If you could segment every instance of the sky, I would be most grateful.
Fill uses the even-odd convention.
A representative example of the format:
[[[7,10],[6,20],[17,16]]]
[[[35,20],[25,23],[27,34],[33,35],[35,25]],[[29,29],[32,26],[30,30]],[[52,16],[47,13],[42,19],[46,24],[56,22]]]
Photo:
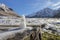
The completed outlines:
[[[43,9],[49,7],[47,8],[56,9],[60,8],[60,0],[0,0],[0,3],[3,3],[14,10],[17,14],[22,15],[26,15],[31,14]]]

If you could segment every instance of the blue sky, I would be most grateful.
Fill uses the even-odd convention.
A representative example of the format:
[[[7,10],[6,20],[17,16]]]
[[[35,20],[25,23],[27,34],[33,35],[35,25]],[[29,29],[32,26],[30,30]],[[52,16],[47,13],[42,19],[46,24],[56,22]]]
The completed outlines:
[[[20,15],[24,15],[22,14],[26,15],[36,12],[44,8],[48,7],[53,9],[57,9],[60,8],[60,0],[0,0],[0,3],[4,3],[5,4],[9,7],[13,9],[15,10],[13,11],[17,11],[15,12],[19,14]]]

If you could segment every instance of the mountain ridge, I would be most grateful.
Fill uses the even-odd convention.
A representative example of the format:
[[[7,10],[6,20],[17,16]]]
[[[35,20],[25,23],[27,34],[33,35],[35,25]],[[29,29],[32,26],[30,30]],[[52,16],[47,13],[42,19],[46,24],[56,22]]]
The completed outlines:
[[[29,16],[28,15],[25,17],[30,18],[57,18],[53,16],[56,16],[54,15],[59,16],[56,14],[60,13],[60,11],[59,13],[60,9],[59,8],[59,12],[58,10],[54,10],[49,8],[45,8],[41,10],[36,12],[37,13],[34,13]],[[32,15],[32,16],[31,17],[31,15]]]
[[[9,16],[20,17],[13,9],[8,7],[4,4],[1,4],[0,2],[0,15],[3,16]]]

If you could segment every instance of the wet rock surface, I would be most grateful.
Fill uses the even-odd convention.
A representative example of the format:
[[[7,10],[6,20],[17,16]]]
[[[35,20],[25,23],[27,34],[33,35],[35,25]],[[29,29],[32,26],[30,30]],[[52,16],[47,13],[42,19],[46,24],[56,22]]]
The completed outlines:
[[[23,40],[24,37],[28,35],[29,35],[30,32],[28,31],[24,31],[23,33],[19,33],[15,34],[16,35],[12,38],[8,38],[7,40]]]
[[[24,34],[17,33],[15,36],[16,37],[10,38],[6,39],[8,40],[22,40],[24,36]]]

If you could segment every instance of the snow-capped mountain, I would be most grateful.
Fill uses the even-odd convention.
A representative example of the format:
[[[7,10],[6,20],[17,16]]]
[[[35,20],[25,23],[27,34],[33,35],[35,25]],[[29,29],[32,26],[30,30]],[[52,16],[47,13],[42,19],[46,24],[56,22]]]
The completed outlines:
[[[44,9],[30,15],[30,16],[25,16],[30,18],[53,18],[56,15],[58,14],[58,10],[54,10],[49,8],[44,8]],[[60,11],[60,10],[59,11]],[[32,16],[31,16],[32,15]]]
[[[21,17],[15,13],[13,9],[8,7],[4,4],[1,4],[0,2],[0,16],[10,16]]]

